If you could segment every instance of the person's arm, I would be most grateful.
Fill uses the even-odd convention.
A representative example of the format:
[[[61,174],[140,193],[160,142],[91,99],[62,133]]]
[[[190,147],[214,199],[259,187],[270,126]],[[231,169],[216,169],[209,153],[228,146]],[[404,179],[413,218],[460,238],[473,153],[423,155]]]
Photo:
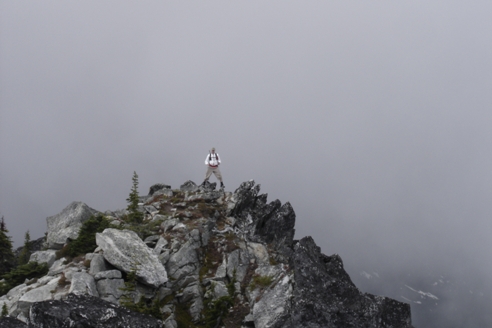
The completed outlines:
[[[205,165],[209,165],[209,156],[208,154],[205,160]]]

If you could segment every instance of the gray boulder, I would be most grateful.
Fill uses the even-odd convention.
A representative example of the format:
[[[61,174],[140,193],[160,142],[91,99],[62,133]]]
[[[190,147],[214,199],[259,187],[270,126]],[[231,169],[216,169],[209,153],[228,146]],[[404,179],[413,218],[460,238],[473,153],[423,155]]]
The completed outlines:
[[[192,191],[192,192],[197,190],[198,188],[198,187],[193,181],[189,180],[184,183],[184,184],[180,186],[180,190],[183,191]]]
[[[92,259],[90,265],[89,273],[93,275],[95,275],[100,272],[114,269],[114,267],[105,260],[103,255],[99,254],[95,254]]]
[[[174,194],[172,190],[170,189],[162,189],[157,191],[152,195],[155,196],[153,197],[162,195],[168,197],[172,197]]]
[[[62,258],[57,260],[50,266],[49,270],[48,275],[53,276],[54,276],[64,271],[66,267],[65,261],[66,262],[67,262],[65,258]]]
[[[157,191],[166,190],[170,190],[171,188],[171,186],[163,184],[154,184],[149,188],[149,192],[148,196],[150,196],[154,195]]]
[[[33,253],[30,257],[29,262],[36,262],[40,264],[43,263],[47,263],[48,267],[52,266],[56,259],[56,251],[54,250],[49,250],[45,251],[38,251]]]
[[[157,255],[161,254],[163,250],[163,248],[167,246],[168,242],[165,238],[161,237],[160,236],[154,248],[153,252]]]
[[[102,279],[97,281],[97,289],[99,294],[101,298],[107,301],[117,304],[119,299],[123,293],[121,289],[125,287],[124,280],[122,279]]]
[[[87,273],[83,272],[77,272],[73,274],[72,281],[69,292],[78,295],[87,295],[99,297],[99,293],[98,293],[95,281],[93,276]]]
[[[0,297],[0,303],[1,305],[5,304],[7,308],[9,315],[14,316],[18,315],[19,314],[18,307],[18,303],[19,299],[33,286],[27,286],[24,282],[24,284],[19,285],[10,290],[6,295]]]
[[[224,282],[220,281],[212,281],[211,284],[211,296],[214,300],[220,298],[220,297],[229,296],[229,292]]]
[[[94,277],[95,280],[97,281],[103,279],[120,279],[122,278],[122,274],[121,271],[117,270],[110,270],[106,271],[102,271],[97,273]]]
[[[106,260],[118,269],[127,273],[136,270],[136,275],[138,280],[145,284],[156,288],[168,281],[166,270],[155,253],[153,253],[138,236],[135,232],[127,230],[106,229],[101,233],[96,233],[96,242],[104,251],[103,255]]]
[[[217,182],[214,182],[212,183],[207,180],[208,181],[204,181],[200,186],[199,184],[199,191],[205,193],[211,192],[215,191],[215,190],[217,186]]]
[[[59,300],[39,302],[32,306],[30,312],[30,322],[33,327],[74,327],[97,328],[131,327],[148,328],[160,328],[164,324],[160,321],[150,316],[135,312],[129,310],[98,298],[89,296],[69,294],[66,300]]]
[[[47,232],[47,244],[49,249],[61,249],[68,240],[73,240],[77,238],[83,222],[89,219],[92,215],[97,213],[97,210],[91,208],[84,203],[80,202],[73,202],[68,206],[59,214],[47,218],[48,231]]]
[[[31,305],[36,302],[42,301],[49,300],[53,299],[53,291],[56,290],[59,278],[52,278],[48,283],[42,286],[33,289],[28,291],[21,296],[17,304],[17,311],[26,315],[28,312]]]

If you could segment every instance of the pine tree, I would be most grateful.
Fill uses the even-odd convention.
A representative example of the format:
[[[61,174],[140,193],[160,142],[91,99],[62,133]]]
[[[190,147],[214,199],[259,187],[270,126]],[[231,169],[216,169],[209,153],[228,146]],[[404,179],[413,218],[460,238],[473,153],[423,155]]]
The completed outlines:
[[[2,308],[0,317],[4,317],[9,315],[8,312],[8,310],[5,302],[4,301]]]
[[[136,311],[138,307],[134,299],[136,291],[137,283],[136,281],[138,269],[138,264],[135,260],[132,265],[131,271],[127,274],[124,284],[126,286],[119,289],[123,292],[123,294],[120,299],[120,305],[121,305],[131,310]]]
[[[143,213],[138,210],[139,207],[138,202],[139,204],[138,185],[138,176],[136,172],[134,170],[133,179],[132,177],[133,185],[131,191],[128,198],[126,199],[128,203],[127,209],[129,212],[128,218],[130,222],[137,223],[141,223],[143,220]]]
[[[15,265],[15,258],[12,246],[11,237],[7,235],[8,231],[5,223],[3,215],[0,221],[0,275],[4,274],[10,271]]]
[[[30,258],[31,252],[31,246],[29,229],[25,234],[25,239],[23,248],[19,256],[18,263],[20,265],[22,265],[28,263]]]

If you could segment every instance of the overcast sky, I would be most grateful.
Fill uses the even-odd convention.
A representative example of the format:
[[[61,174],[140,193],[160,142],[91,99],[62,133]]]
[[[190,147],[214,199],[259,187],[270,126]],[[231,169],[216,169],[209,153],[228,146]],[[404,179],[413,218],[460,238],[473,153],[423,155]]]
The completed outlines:
[[[16,246],[21,246],[27,228],[34,240],[46,232],[46,217],[57,214],[72,201],[81,201],[100,211],[125,208],[134,170],[140,175],[139,193],[145,194],[153,183],[166,183],[176,188],[189,179],[201,184],[206,168],[203,162],[210,148],[215,146],[223,161],[221,168],[227,190],[234,191],[242,181],[254,179],[273,200],[290,201],[297,213],[296,239],[310,234],[326,254],[340,253],[351,276],[362,266],[400,270],[472,271],[491,277],[492,185],[492,3],[488,1],[227,1],[143,1],[0,1],[0,210]]]

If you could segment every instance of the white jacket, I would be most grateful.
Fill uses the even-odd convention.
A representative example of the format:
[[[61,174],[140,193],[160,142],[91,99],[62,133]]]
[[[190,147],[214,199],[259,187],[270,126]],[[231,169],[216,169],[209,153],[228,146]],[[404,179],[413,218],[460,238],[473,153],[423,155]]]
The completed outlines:
[[[205,164],[210,166],[213,167],[217,167],[221,162],[220,157],[218,153],[209,153],[206,158],[205,160]]]

